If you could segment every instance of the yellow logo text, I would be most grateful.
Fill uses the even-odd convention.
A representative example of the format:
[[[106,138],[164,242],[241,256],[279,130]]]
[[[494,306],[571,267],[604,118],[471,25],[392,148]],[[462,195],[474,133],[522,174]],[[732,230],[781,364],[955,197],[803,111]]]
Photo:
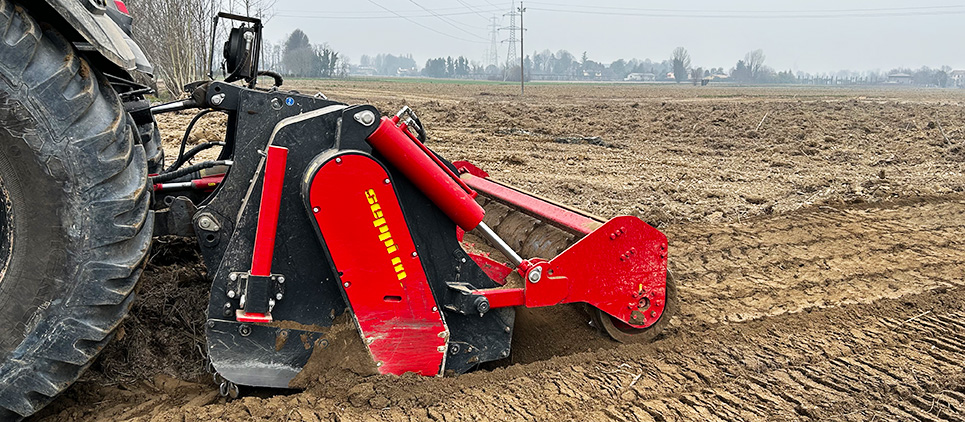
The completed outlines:
[[[391,255],[397,251],[398,247],[393,239],[383,214],[374,189],[368,189],[365,193],[373,218],[373,226],[379,230],[379,239],[384,245],[388,254]],[[394,269],[399,281],[407,277],[400,257],[392,257],[391,262]]]

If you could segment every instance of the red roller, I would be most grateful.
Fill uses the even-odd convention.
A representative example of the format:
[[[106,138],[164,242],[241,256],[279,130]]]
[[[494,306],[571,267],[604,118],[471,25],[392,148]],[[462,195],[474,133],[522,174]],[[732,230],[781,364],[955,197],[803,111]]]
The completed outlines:
[[[426,152],[417,140],[411,138],[389,118],[383,117],[377,130],[368,138],[368,142],[405,175],[463,230],[471,231],[483,220],[484,209],[473,200],[473,194],[450,176],[445,169],[430,156],[431,152]]]

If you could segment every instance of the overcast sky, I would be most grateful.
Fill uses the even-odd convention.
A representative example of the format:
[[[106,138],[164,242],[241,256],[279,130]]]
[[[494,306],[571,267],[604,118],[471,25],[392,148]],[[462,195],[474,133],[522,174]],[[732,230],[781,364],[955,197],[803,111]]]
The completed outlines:
[[[647,58],[657,61],[669,58],[674,47],[683,46],[690,52],[694,66],[731,68],[748,51],[760,48],[767,54],[765,64],[777,69],[816,73],[843,70],[888,70],[896,67],[945,66],[965,70],[965,2],[925,0],[911,1],[883,0],[842,0],[776,1],[752,0],[661,2],[618,0],[525,1],[525,52],[530,55],[535,51],[567,49],[578,58],[586,50],[589,59],[608,64],[616,59]],[[363,0],[341,1],[277,0],[265,30],[267,40],[279,43],[295,28],[303,29],[313,43],[326,42],[356,64],[362,54],[412,54],[421,68],[430,57],[462,55],[484,64],[491,37],[489,26],[494,15],[501,27],[509,26],[509,17],[502,16],[512,8],[508,0]],[[500,61],[506,61],[508,43],[498,44]],[[499,41],[509,38],[508,31],[499,31]]]

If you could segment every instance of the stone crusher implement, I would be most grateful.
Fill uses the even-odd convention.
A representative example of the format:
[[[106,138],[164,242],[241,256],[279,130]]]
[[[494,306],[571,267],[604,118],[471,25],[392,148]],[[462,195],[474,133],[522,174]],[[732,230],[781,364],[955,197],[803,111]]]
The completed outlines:
[[[172,217],[175,209],[189,209],[204,259],[213,276],[206,333],[210,362],[232,392],[236,385],[288,387],[313,354],[335,342],[330,329],[342,313],[350,315],[376,370],[383,374],[417,373],[428,376],[466,372],[481,363],[510,356],[515,306],[538,307],[572,303],[587,303],[598,326],[620,341],[651,338],[668,321],[674,287],[667,285],[667,241],[664,235],[637,218],[626,216],[604,221],[536,197],[492,180],[469,163],[451,164],[428,149],[420,121],[408,107],[387,118],[369,105],[348,106],[322,98],[277,90],[262,91],[214,81],[197,88],[194,98],[202,105],[227,113],[230,124],[221,159],[211,165],[231,166],[209,197],[197,205],[177,192],[180,185],[195,189],[207,176],[155,184]],[[498,253],[467,252],[460,240],[465,231],[488,242]]]
[[[154,107],[155,113],[188,108],[228,114],[226,136],[218,160],[177,169],[193,151],[181,155],[167,171],[153,177],[158,213],[157,233],[194,232],[212,280],[206,327],[207,351],[213,370],[225,380],[223,390],[234,393],[239,385],[287,388],[315,353],[325,360],[337,359],[341,321],[351,321],[374,371],[385,374],[416,373],[427,376],[466,372],[485,362],[509,357],[516,306],[539,307],[573,303],[585,303],[595,324],[619,341],[649,340],[666,325],[675,306],[675,289],[667,280],[667,238],[638,218],[625,216],[606,221],[526,193],[488,178],[485,172],[466,162],[450,163],[425,146],[426,135],[418,116],[407,107],[388,117],[371,105],[351,105],[280,89],[281,79],[275,74],[276,88],[256,89],[256,65],[239,74],[231,73],[225,82],[212,81],[193,85],[191,99]],[[226,63],[245,63],[231,52],[243,55],[245,43],[227,42]],[[461,242],[466,232],[492,246],[488,254]],[[245,38],[245,27],[233,30],[232,36],[260,41],[258,20],[247,20],[254,34]],[[244,86],[230,83],[234,78],[247,82]]]

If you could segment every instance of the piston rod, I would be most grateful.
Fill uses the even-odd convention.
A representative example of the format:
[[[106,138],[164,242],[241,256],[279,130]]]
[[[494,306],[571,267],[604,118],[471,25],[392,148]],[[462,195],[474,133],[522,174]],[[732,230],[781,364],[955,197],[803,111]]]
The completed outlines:
[[[477,227],[482,235],[504,255],[511,260],[514,267],[519,266],[523,261],[523,259],[489,227],[483,222],[479,222]]]

